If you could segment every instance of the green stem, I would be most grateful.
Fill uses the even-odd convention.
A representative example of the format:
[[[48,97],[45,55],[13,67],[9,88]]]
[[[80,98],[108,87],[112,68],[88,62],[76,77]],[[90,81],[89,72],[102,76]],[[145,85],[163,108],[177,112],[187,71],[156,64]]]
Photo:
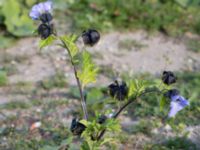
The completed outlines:
[[[157,93],[161,93],[162,91],[155,89],[157,90],[145,91],[142,93],[138,95],[137,95],[133,98],[131,98],[118,110],[112,118],[116,119],[127,106],[134,102],[136,102],[136,98],[137,99],[140,97],[145,95],[146,94],[156,92]],[[99,140],[104,136],[104,135],[106,131],[106,129],[105,129],[103,130],[102,130],[98,138],[96,139]]]
[[[87,120],[88,120],[88,115],[86,103],[83,92],[84,90],[82,86],[79,78],[78,75],[75,63],[74,64],[73,59],[69,50],[67,46],[63,40],[61,40],[70,57],[71,64],[72,64],[75,77],[78,87],[81,99],[81,104],[84,115],[84,119]]]

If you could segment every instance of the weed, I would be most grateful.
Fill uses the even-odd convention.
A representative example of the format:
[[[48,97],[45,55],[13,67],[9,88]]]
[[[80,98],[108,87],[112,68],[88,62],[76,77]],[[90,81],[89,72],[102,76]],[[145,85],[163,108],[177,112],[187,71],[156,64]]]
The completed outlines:
[[[145,47],[146,47],[146,45],[141,43],[142,42],[137,41],[137,40],[126,39],[124,40],[119,42],[118,45],[119,49],[123,49],[129,51],[131,51],[134,47],[136,50],[136,51],[140,50]]]
[[[196,39],[189,39],[187,43],[187,48],[190,50],[194,52],[200,52],[200,40]]]
[[[172,138],[161,144],[157,144],[146,146],[145,150],[179,150],[177,149],[181,150],[179,149],[184,150],[197,150],[196,145],[186,138],[184,137],[174,137],[176,138]]]
[[[2,107],[0,108],[5,109],[11,110],[14,109],[27,109],[31,107],[29,103],[21,101],[12,101],[14,102],[9,102],[0,106]]]
[[[41,80],[41,85],[43,88],[48,90],[56,87],[58,88],[62,88],[67,86],[67,81],[65,75],[62,73],[58,73],[53,76],[42,81]]]
[[[3,71],[0,71],[0,86],[4,86],[8,84],[8,80],[7,73]]]
[[[130,130],[130,131],[132,134],[141,133],[148,135],[151,135],[151,130],[153,129],[153,125],[151,121],[147,120],[139,120],[141,121],[137,124],[133,126],[132,127]]]
[[[85,0],[80,2],[75,1],[69,4],[69,10],[72,12],[75,26],[76,28],[83,29],[87,28],[88,26],[93,27],[104,30],[109,31],[114,28],[118,30],[123,29],[136,29],[140,28],[145,29],[149,31],[153,31],[157,30],[167,34],[175,35],[180,34],[184,32],[189,31],[196,33],[199,33],[199,17],[195,18],[190,16],[199,16],[196,14],[199,14],[198,7],[192,6],[185,6],[192,9],[185,9],[174,1],[166,1],[164,2],[160,0],[151,1],[147,1],[129,0],[129,2],[116,0],[112,0],[108,1],[107,0],[95,1]]]

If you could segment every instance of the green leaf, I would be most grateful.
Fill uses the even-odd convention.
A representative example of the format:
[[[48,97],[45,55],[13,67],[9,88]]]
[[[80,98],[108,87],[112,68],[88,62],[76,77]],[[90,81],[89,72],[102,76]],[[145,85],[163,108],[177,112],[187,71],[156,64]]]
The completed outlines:
[[[3,16],[5,16],[5,20],[4,23],[6,26],[8,31],[14,35],[17,36],[26,36],[31,35],[34,28],[33,22],[29,16],[27,15],[29,11],[29,10],[24,7],[25,6],[20,5],[20,2],[15,0],[7,0],[3,2],[2,9]]]
[[[166,97],[164,96],[162,96],[160,100],[160,111],[164,111],[163,110],[167,103]]]
[[[129,90],[128,97],[133,96],[131,95],[137,94],[137,95],[144,91],[145,90],[146,82],[142,80],[140,80],[134,79],[136,80],[131,80],[129,83]]]
[[[92,88],[88,91],[87,96],[87,104],[91,105],[95,105],[95,104],[99,105],[100,102],[104,102],[102,100],[104,96],[101,90],[97,88]]]
[[[116,141],[112,138],[104,138],[101,143],[101,145],[103,145],[107,143],[110,143]]]
[[[81,146],[81,150],[91,150],[89,145],[88,142],[84,141]]]
[[[83,120],[78,121],[87,127],[88,125],[88,121],[83,119]]]
[[[59,146],[51,146],[47,145],[42,148],[38,150],[59,150]]]
[[[106,128],[108,131],[119,132],[121,131],[121,127],[118,120],[114,119],[108,119],[106,122]]]
[[[73,140],[73,136],[70,136],[70,137],[62,141],[60,146],[67,145],[71,144]]]
[[[41,40],[39,44],[40,49],[41,49],[53,43],[56,39],[57,38],[53,35],[49,36],[48,38],[44,39]]]
[[[29,5],[27,6],[31,7],[38,1],[34,0],[27,0],[25,1],[26,5]]]
[[[85,50],[82,53],[82,66],[81,71],[78,72],[78,76],[82,84],[82,87],[86,87],[84,86],[88,84],[96,81],[97,71],[98,73],[98,68],[96,68],[94,63],[92,61],[90,53]]]
[[[8,77],[6,72],[2,71],[0,71],[0,86],[4,86],[8,84]]]
[[[63,43],[65,48],[67,48],[70,53],[70,54],[72,58],[72,59],[77,55],[79,50],[78,49],[78,48],[75,43],[77,39],[77,36],[76,35],[72,35],[70,36],[64,36],[60,37],[60,38]]]

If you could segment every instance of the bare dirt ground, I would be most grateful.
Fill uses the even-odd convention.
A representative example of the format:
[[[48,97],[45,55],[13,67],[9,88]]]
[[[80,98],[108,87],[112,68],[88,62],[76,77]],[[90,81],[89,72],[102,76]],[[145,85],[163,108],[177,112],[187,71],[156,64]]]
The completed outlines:
[[[100,42],[93,48],[88,48],[88,50],[92,52],[95,62],[100,66],[107,67],[114,70],[117,74],[121,74],[124,72],[129,72],[130,74],[137,73],[142,73],[161,74],[163,70],[182,71],[200,71],[200,54],[189,51],[184,43],[185,38],[177,39],[167,37],[161,34],[150,35],[142,31],[138,31],[136,32],[125,33],[115,32],[102,35]],[[15,89],[10,85],[15,85],[21,82],[26,82],[31,83],[34,87],[38,82],[47,78],[58,72],[64,72],[69,85],[75,85],[75,82],[71,67],[68,60],[67,53],[62,49],[56,46],[50,46],[41,50],[38,49],[39,38],[25,38],[20,40],[19,40],[15,46],[1,51],[1,62],[0,66],[7,65],[12,66],[13,72],[9,74],[9,86],[4,87],[0,87],[0,105],[13,101],[28,101],[33,99],[33,94],[31,94],[32,88],[27,88],[19,92],[20,89]],[[35,94],[34,99],[39,98],[48,99],[57,99],[66,97],[66,90],[62,89],[45,92],[41,91]],[[65,114],[71,110],[64,108],[58,110],[59,114],[57,114],[63,122],[69,124],[71,120],[72,116],[69,116],[63,120],[63,113]],[[102,74],[97,82],[106,86],[110,80]],[[39,107],[37,109],[33,108],[33,112],[25,112],[26,116],[33,115],[34,112],[41,111]],[[4,110],[3,113],[10,114],[14,114],[18,112],[10,110]],[[0,119],[4,119],[3,115]]]
[[[130,33],[122,33],[116,32],[103,35],[99,43],[95,47],[91,48],[87,48],[93,53],[95,61],[97,62],[97,65],[103,65],[112,68],[116,71],[120,73],[124,72],[141,73],[147,72],[155,74],[159,74],[164,70],[181,71],[185,70],[194,71],[200,71],[200,60],[199,58],[200,54],[189,51],[185,45],[182,39],[169,38],[161,34],[151,35],[141,31]],[[14,47],[5,50],[5,55],[12,58],[8,61],[16,66],[17,73],[10,76],[9,79],[10,83],[16,83],[20,81],[36,82],[54,74],[57,71],[65,71],[67,75],[71,77],[70,65],[67,64],[67,53],[63,50],[55,46],[50,46],[40,51],[38,47],[39,38],[28,38],[20,40]]]
[[[92,53],[97,64],[101,66],[106,67],[110,70],[114,70],[117,74],[116,77],[126,71],[131,74],[136,73],[142,73],[146,72],[154,74],[161,74],[163,70],[181,71],[185,70],[194,71],[200,71],[200,54],[189,51],[185,45],[182,39],[169,38],[161,34],[149,35],[141,30],[133,33],[122,33],[116,32],[102,35],[100,42],[93,48],[88,48]],[[48,77],[54,75],[57,71],[64,72],[68,80],[69,84],[75,85],[75,82],[71,67],[68,61],[67,53],[62,49],[56,46],[50,46],[41,50],[38,49],[39,38],[26,38],[19,40],[15,46],[1,51],[2,67],[5,63],[14,68],[14,72],[9,77],[9,84],[15,84],[19,82],[31,82],[35,83]],[[16,99],[16,97],[10,96],[9,91],[2,88],[0,90],[0,103],[9,102],[12,98]],[[98,82],[105,85],[109,82],[107,78],[101,75]],[[24,99],[22,95],[18,95],[19,99]],[[80,48],[83,44],[79,42]]]

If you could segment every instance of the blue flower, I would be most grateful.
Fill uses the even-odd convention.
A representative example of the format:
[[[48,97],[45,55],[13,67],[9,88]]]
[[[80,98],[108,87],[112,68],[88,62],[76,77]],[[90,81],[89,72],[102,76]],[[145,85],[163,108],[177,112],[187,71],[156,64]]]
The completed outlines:
[[[51,13],[53,8],[52,6],[52,2],[50,1],[45,1],[47,2],[42,2],[33,6],[29,14],[30,17],[34,20],[40,20],[45,23],[46,22],[48,22],[52,20],[52,18]]]
[[[176,95],[171,95],[170,110],[168,114],[168,117],[174,117],[176,114],[178,112],[184,108],[189,105],[189,101],[183,97],[178,94]]]

